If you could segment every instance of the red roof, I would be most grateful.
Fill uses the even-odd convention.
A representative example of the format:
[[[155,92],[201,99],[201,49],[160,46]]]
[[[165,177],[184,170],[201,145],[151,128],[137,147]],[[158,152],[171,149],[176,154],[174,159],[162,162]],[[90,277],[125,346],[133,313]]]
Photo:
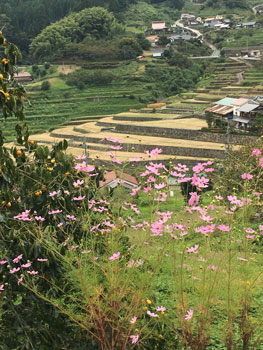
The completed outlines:
[[[105,181],[100,181],[99,183],[99,187],[102,187],[107,185],[113,181],[116,180],[121,180],[126,181],[134,185],[136,185],[138,186],[139,184],[135,177],[123,172],[113,170],[115,171],[106,172],[105,176],[104,174]]]
[[[206,112],[212,112],[216,114],[224,115],[228,115],[229,113],[233,112],[233,107],[219,105],[215,105],[211,107],[206,109]]]

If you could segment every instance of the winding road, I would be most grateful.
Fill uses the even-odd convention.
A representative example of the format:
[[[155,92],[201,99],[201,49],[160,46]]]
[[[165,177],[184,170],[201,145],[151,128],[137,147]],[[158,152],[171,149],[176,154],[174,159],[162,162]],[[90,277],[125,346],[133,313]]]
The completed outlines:
[[[198,59],[205,58],[203,59],[212,58],[216,58],[220,57],[220,50],[218,49],[212,44],[206,41],[206,43],[213,51],[211,55],[210,56],[192,57],[192,59]],[[203,35],[199,30],[191,28],[186,26],[179,20],[178,19],[175,23],[177,26],[192,32],[198,36],[196,37],[204,41],[203,36]]]

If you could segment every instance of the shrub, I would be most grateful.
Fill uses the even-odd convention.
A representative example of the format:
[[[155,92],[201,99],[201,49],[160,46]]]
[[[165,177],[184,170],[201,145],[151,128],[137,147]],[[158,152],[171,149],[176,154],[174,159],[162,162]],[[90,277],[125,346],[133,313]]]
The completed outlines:
[[[42,82],[41,86],[41,90],[45,91],[50,90],[51,86],[50,82],[47,80],[43,82]]]

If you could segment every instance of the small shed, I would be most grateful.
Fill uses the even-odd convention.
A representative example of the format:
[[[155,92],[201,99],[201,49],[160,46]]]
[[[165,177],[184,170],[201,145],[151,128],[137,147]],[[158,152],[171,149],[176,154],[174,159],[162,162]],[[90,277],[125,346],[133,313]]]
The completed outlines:
[[[154,49],[152,52],[152,57],[155,58],[161,58],[163,54],[164,50],[165,49]]]
[[[33,79],[32,75],[28,72],[19,72],[14,74],[14,78],[19,82],[29,82],[33,80]]]
[[[167,29],[165,21],[155,21],[153,22],[152,23],[152,30],[155,31],[166,31]]]
[[[129,189],[137,188],[140,185],[135,177],[123,172],[114,170],[114,171],[107,172],[104,176],[105,180],[99,182],[99,187],[102,188],[109,187],[113,189],[119,185]]]

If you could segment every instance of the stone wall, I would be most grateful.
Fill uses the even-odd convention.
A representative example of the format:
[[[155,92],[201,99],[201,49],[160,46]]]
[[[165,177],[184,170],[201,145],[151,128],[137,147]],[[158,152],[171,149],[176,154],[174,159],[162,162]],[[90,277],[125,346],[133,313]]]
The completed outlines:
[[[150,151],[157,147],[162,149],[164,154],[174,156],[180,156],[202,158],[206,158],[215,159],[213,158],[221,159],[225,158],[225,154],[224,150],[205,149],[201,148],[182,147],[172,146],[174,145],[168,146],[164,146],[156,144],[154,145],[147,145],[134,143],[124,143],[120,151],[129,152],[136,152],[143,153],[148,150]],[[84,136],[70,135],[58,134],[54,132],[50,134],[52,137],[56,137],[69,139],[74,141],[78,141],[83,143],[84,140]],[[97,149],[96,144],[104,145],[109,144],[113,144],[106,141],[101,142],[100,138],[85,136],[87,143],[94,143],[94,149]],[[93,149],[93,145],[87,145],[88,149]]]
[[[219,143],[226,143],[226,135],[217,133],[203,132],[198,130],[180,129],[161,127],[144,126],[130,125],[122,125],[120,124],[115,126],[115,132],[126,134],[134,134],[148,136],[167,137],[165,138],[179,139],[199,141]],[[229,134],[229,140],[230,144],[239,145],[243,144],[246,142],[252,141],[256,139],[256,137],[239,135],[235,135]]]

